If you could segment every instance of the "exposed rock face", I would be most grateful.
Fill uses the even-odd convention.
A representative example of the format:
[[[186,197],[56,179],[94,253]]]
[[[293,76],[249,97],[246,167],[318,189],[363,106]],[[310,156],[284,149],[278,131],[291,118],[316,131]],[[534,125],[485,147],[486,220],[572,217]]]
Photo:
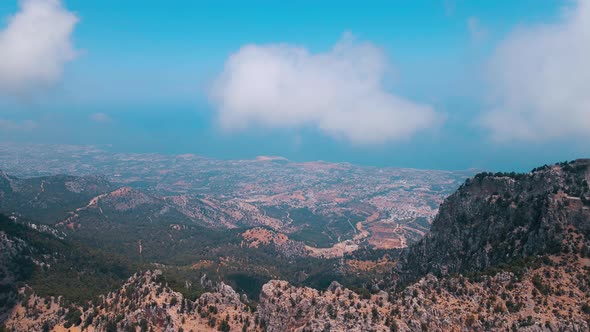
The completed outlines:
[[[255,319],[249,308],[240,300],[240,296],[227,285],[219,284],[216,292],[205,293],[195,301],[186,300],[181,294],[172,290],[165,284],[160,271],[156,270],[134,275],[118,290],[109,294],[90,304],[84,306],[68,305],[60,298],[40,298],[26,288],[21,289],[20,295],[23,300],[14,308],[5,324],[9,330],[22,331],[42,331],[43,329],[59,331],[78,331],[82,329],[86,331],[211,331],[239,331],[245,326],[248,331],[259,331],[259,328],[254,326]]]
[[[407,287],[395,289],[384,282],[372,288],[374,293],[358,294],[334,282],[325,291],[293,286],[285,281],[272,280],[263,286],[257,311],[253,312],[247,300],[223,283],[215,284],[203,278],[202,283],[215,291],[203,294],[195,301],[190,301],[167,286],[159,271],[136,274],[121,288],[84,307],[65,305],[60,298],[40,299],[25,288],[21,289],[19,303],[11,312],[4,325],[13,330],[80,329],[91,331],[135,330],[174,331],[240,330],[247,331],[543,331],[590,331],[590,188],[590,160],[579,161],[538,169],[530,174],[482,174],[468,181],[444,202],[429,234],[420,242],[410,246],[394,271],[393,280]],[[18,248],[8,252],[7,257],[20,250],[19,244],[4,240],[4,248]],[[274,237],[261,237],[257,235],[255,241],[275,241]]]
[[[20,290],[21,302],[14,308],[5,324],[9,330],[20,331],[56,330],[119,331],[136,330],[145,331],[213,331],[217,330],[234,331],[473,331],[588,331],[590,327],[590,277],[588,263],[571,254],[560,256],[559,261],[528,270],[522,275],[502,271],[494,276],[484,276],[476,280],[459,277],[439,279],[432,275],[427,276],[398,293],[379,292],[362,296],[334,282],[325,292],[305,287],[295,287],[284,281],[273,280],[263,286],[258,311],[252,312],[241,297],[230,287],[221,283],[215,287],[215,291],[203,294],[194,302],[167,287],[159,271],[150,271],[132,276],[120,289],[84,306],[66,305],[62,298],[40,298],[26,288]]]
[[[340,285],[334,285],[324,292],[306,287],[300,288],[291,286],[288,282],[273,280],[263,286],[259,310],[261,319],[264,321],[269,332],[294,331],[389,331],[389,327],[384,324],[384,317],[388,314],[387,307],[382,306],[389,296],[383,292],[368,299],[361,299],[359,295],[347,289],[343,289]]]
[[[403,284],[428,273],[443,276],[455,273],[470,273],[540,255],[582,250],[587,251],[590,244],[590,206],[589,202],[590,160],[579,160],[574,162],[540,168],[529,174],[481,174],[469,180],[443,203],[428,235],[417,244],[408,248],[398,268]],[[570,231],[583,235],[581,242],[566,241]]]
[[[260,316],[266,323],[267,331],[504,331],[508,330],[529,331],[588,331],[590,327],[590,294],[588,290],[590,283],[590,270],[571,255],[560,263],[529,270],[521,276],[508,272],[501,272],[492,277],[484,276],[475,281],[462,277],[439,279],[432,275],[428,275],[400,292],[390,294],[382,292],[364,298],[347,289],[332,287],[323,292],[308,288],[296,288],[283,281],[271,281],[263,287],[259,309]]]

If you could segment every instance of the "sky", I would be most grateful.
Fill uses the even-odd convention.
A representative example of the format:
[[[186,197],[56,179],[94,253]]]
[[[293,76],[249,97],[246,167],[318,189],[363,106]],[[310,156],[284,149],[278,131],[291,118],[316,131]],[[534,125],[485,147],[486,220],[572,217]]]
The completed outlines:
[[[342,161],[365,165],[443,169],[529,170],[537,165],[590,156],[590,93],[590,0],[492,0],[286,1],[27,0],[0,0],[0,142],[14,142],[100,145],[123,152],[192,153],[223,159],[244,159],[262,155],[280,155],[296,161],[317,160]]]

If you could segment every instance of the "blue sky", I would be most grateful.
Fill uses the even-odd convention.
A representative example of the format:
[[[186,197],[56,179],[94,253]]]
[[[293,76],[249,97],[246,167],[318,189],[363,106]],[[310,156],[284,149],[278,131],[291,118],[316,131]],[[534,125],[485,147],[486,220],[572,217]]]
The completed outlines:
[[[58,32],[62,45],[44,45],[51,56],[70,48],[75,55],[54,59],[61,71],[47,74],[36,59],[2,67],[2,61],[13,64],[0,54],[0,75],[17,78],[0,80],[0,141],[84,144],[107,144],[118,151],[176,153],[195,153],[218,158],[248,158],[266,154],[281,155],[294,160],[329,160],[371,165],[441,169],[478,168],[500,170],[524,170],[547,163],[589,155],[584,117],[590,118],[590,104],[583,94],[563,94],[556,108],[554,98],[535,98],[564,85],[578,92],[579,81],[569,77],[573,65],[561,65],[570,59],[558,44],[555,57],[538,60],[526,52],[551,48],[555,39],[584,43],[588,26],[575,23],[585,17],[584,1],[534,0],[500,1],[435,0],[361,1],[167,1],[111,0],[91,1],[23,0],[2,0],[0,4],[1,30],[14,32],[18,28],[11,18],[28,4],[51,3],[54,20],[48,23],[48,29],[74,16],[77,20]],[[279,73],[246,74],[261,64],[282,69]],[[263,95],[259,86],[286,86],[272,95]],[[4,41],[0,38],[0,50],[10,51],[22,46]],[[557,75],[536,75],[545,68],[557,68]],[[41,43],[34,38],[19,37],[27,44]],[[581,56],[576,68],[588,67]],[[519,78],[530,75],[531,87]],[[310,86],[327,77],[325,85]],[[241,96],[237,89],[258,97]],[[578,52],[584,55],[588,48],[581,46]],[[226,66],[234,58],[234,67]],[[514,92],[523,86],[524,93]]]

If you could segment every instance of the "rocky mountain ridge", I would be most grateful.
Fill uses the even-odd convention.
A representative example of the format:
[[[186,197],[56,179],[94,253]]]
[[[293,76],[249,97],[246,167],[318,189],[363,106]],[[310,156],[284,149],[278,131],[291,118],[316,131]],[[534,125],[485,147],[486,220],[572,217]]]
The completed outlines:
[[[504,173],[500,174],[482,173],[467,181],[443,203],[429,233],[418,243],[408,249],[397,268],[402,282],[410,281],[428,273],[444,276],[456,273],[468,273],[481,272],[490,268],[536,256],[575,252],[590,253],[590,163],[590,158],[538,168],[527,174]],[[573,233],[575,240],[569,239]]]
[[[587,331],[590,327],[589,265],[580,264],[573,256],[566,256],[560,261],[530,269],[520,275],[510,272],[501,272],[493,276],[484,276],[476,280],[460,276],[440,279],[430,274],[400,292],[390,293],[381,291],[371,295],[359,294],[334,283],[325,291],[304,287],[295,287],[284,281],[273,280],[263,286],[260,302],[255,311],[245,298],[223,283],[216,285],[213,291],[205,293],[193,302],[170,289],[158,270],[134,275],[120,289],[83,306],[68,304],[61,298],[40,298],[27,288],[21,289],[19,303],[5,323],[8,330],[21,330],[120,331],[318,331],[502,331],[509,329],[519,331]]]
[[[225,284],[202,282],[212,289],[191,301],[169,287],[158,270],[135,274],[119,289],[84,305],[68,304],[59,299],[40,298],[25,287],[20,290],[20,300],[4,324],[8,330],[63,329],[97,331],[208,331],[436,331],[590,331],[590,210],[589,201],[590,160],[578,160],[535,169],[529,174],[499,173],[482,173],[469,180],[455,193],[445,200],[433,224],[431,233],[402,253],[396,267],[373,285],[354,291],[333,282],[326,290],[294,286],[286,281],[272,280],[263,285],[258,304],[238,294]],[[251,241],[284,241],[280,236],[269,238],[247,234]]]

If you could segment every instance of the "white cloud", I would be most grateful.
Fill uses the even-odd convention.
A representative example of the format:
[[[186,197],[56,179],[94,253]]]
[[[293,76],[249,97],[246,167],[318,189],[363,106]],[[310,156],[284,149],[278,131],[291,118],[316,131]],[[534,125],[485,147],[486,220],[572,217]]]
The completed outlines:
[[[101,123],[108,123],[112,121],[111,117],[108,115],[104,113],[100,112],[96,113],[93,113],[90,117],[90,119],[96,122]]]
[[[0,117],[0,129],[4,131],[29,131],[34,129],[37,128],[37,124],[34,121],[30,120],[26,120],[21,122],[17,122],[12,120],[6,119],[1,119]]]
[[[64,64],[73,59],[75,55],[71,41],[71,35],[78,19],[75,15],[63,8],[59,0],[20,0],[20,11],[10,18],[6,27],[0,30],[0,93],[10,93],[39,88],[50,85],[61,78]]]
[[[221,125],[227,129],[240,129],[254,125],[275,128],[313,126],[333,137],[346,139],[357,144],[374,144],[407,137],[422,129],[435,125],[439,117],[430,106],[418,104],[390,93],[384,88],[383,79],[388,69],[387,59],[382,51],[371,43],[359,43],[346,33],[330,52],[313,54],[304,48],[286,44],[262,45],[247,45],[229,57],[211,92],[211,99],[217,108]]]
[[[471,40],[476,43],[479,43],[483,41],[487,38],[488,32],[486,28],[481,24],[480,20],[476,17],[472,16],[467,19],[467,26],[470,36]]]
[[[490,76],[494,99],[493,108],[482,117],[482,124],[490,130],[495,140],[546,140],[567,137],[590,137],[590,0],[579,0],[575,7],[567,9],[559,23],[520,27],[514,31],[499,45],[490,63]]]

